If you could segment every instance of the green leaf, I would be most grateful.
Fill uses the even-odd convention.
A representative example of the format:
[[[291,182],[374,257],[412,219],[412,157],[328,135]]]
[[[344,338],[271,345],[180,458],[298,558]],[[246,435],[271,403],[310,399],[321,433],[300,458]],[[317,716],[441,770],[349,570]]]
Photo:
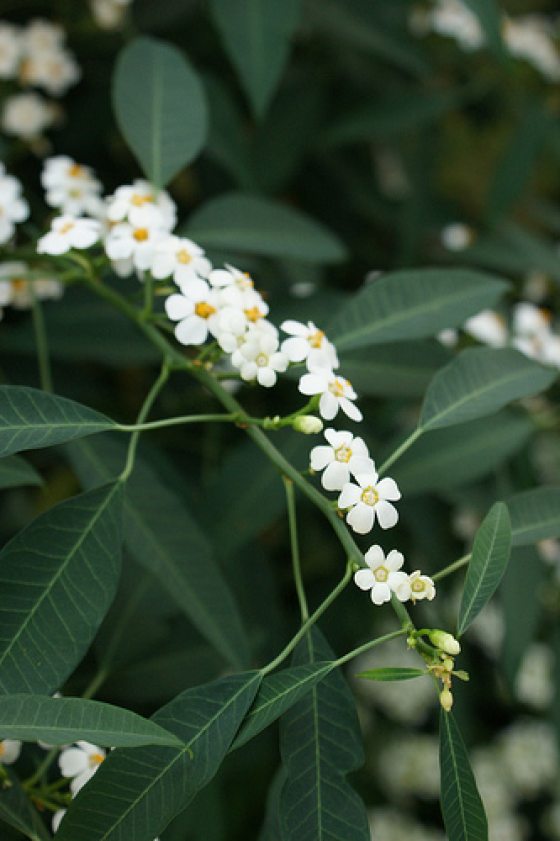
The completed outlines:
[[[511,524],[507,506],[502,502],[497,502],[491,509],[476,533],[471,557],[468,568],[458,616],[457,634],[461,636],[494,594],[505,572],[510,557],[512,537]]]
[[[203,88],[197,75],[181,52],[163,41],[141,36],[128,44],[119,55],[114,74],[112,92],[115,115],[122,134],[138,160],[147,178],[157,187],[163,187],[201,152],[207,131],[207,109]]]
[[[514,549],[499,592],[500,601],[503,610],[505,626],[502,649],[499,660],[509,684],[510,688],[514,687],[516,675],[522,659],[530,644],[536,637],[544,606],[541,591],[546,575],[546,567],[536,548],[531,546],[523,546]],[[530,581],[530,598],[528,598],[528,581]]]
[[[95,776],[72,803],[57,835],[57,841],[128,841],[152,841],[216,774],[257,691],[260,681],[260,672],[247,672],[223,678],[206,685],[187,690],[156,713],[152,720],[177,736],[184,744],[184,748],[169,748],[153,747],[115,750],[111,753],[97,771]]]
[[[426,269],[420,270],[395,272],[384,276],[363,287],[342,309],[328,326],[329,337],[335,342],[339,351],[399,340],[408,340],[433,336],[443,329],[460,325],[470,316],[494,304],[508,287],[503,281],[476,271],[456,269]]]
[[[343,261],[346,256],[346,248],[335,235],[320,223],[294,208],[266,199],[242,193],[232,192],[210,200],[191,216],[185,232],[204,248],[273,257],[298,259],[309,262],[328,263]]]
[[[3,489],[22,486],[40,486],[44,483],[41,477],[32,466],[23,459],[17,456],[11,456],[0,460],[0,490]]]
[[[122,487],[116,483],[62,502],[39,517],[10,541],[0,553],[0,587],[3,593],[0,605],[0,689],[5,693],[52,693],[58,689],[84,656],[115,594],[120,570],[122,512]]]
[[[134,470],[127,482],[124,509],[124,543],[136,560],[144,567],[155,574],[161,584],[188,618],[230,663],[242,668],[249,658],[248,643],[236,603],[222,572],[215,559],[208,539],[183,501],[165,485],[157,473],[141,458],[137,458]],[[73,463],[81,481],[88,487],[106,481],[124,461],[126,448],[111,440],[103,440],[90,445],[73,445],[71,449]]]
[[[21,451],[46,447],[114,428],[115,422],[100,413],[65,398],[51,395],[37,389],[17,386],[0,386],[0,456],[6,456]]]
[[[560,488],[552,487],[542,487],[518,493],[506,500],[512,522],[512,540],[513,546],[522,546],[529,545],[548,538],[560,537]]]
[[[225,49],[238,74],[241,83],[251,103],[254,112],[257,117],[263,116],[276,89],[288,58],[291,41],[300,17],[301,0],[284,0],[280,3],[275,0],[210,0],[210,10],[223,41]]]
[[[397,482],[403,493],[412,494],[445,490],[461,486],[485,476],[510,458],[522,448],[536,429],[529,416],[505,410],[496,415],[476,420],[469,423],[435,430],[422,435],[391,469],[391,474]]]
[[[478,347],[466,349],[435,375],[427,391],[421,413],[419,427],[424,430],[440,428],[466,422],[496,412],[509,403],[547,389],[558,376],[558,371],[545,367],[510,348],[498,349]]]
[[[357,677],[375,681],[380,681],[384,682],[393,681],[402,681],[412,679],[418,677],[426,676],[428,672],[422,669],[403,667],[387,667],[385,668],[377,668],[372,670],[368,670],[357,674]]]
[[[280,720],[280,746],[283,764],[287,772],[287,779],[281,794],[281,811],[285,829],[285,841],[318,841],[325,838],[358,841],[369,841],[370,834],[366,810],[361,799],[347,782],[346,775],[363,764],[363,753],[360,730],[353,697],[342,675],[336,669],[288,711]],[[320,660],[334,659],[330,647],[315,628],[294,651],[293,666],[316,663]]]
[[[449,841],[488,841],[487,819],[470,764],[467,752],[458,727],[452,714],[441,710],[440,715],[440,761],[441,783],[441,805],[444,822]]]
[[[116,747],[135,747],[145,745],[177,746],[181,741],[160,726],[128,710],[100,702],[78,698],[55,698],[36,695],[14,694],[0,696],[0,728],[3,738],[32,742],[40,740],[55,745],[62,745],[80,740],[85,740],[101,746]]]
[[[269,787],[267,795],[264,821],[257,839],[257,841],[280,841],[284,838],[283,821],[281,811],[281,798],[282,792],[286,779],[286,773],[284,768],[280,766],[275,775]]]
[[[502,10],[498,0],[464,0],[465,5],[469,8],[478,19],[482,28],[489,46],[499,57],[504,57],[505,53],[505,49],[502,37]]]
[[[22,833],[32,841],[50,841],[51,836],[47,831],[39,815],[23,789],[17,776],[10,768],[3,767],[10,785],[0,787],[0,820]]]
[[[290,708],[331,672],[335,665],[333,662],[320,662],[296,666],[265,677],[260,687],[254,702],[233,744],[232,749],[240,747],[266,728]]]

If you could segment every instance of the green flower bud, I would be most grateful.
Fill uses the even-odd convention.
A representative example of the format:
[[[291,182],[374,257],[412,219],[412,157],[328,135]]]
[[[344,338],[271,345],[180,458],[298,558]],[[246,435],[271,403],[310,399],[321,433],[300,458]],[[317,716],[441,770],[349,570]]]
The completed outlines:
[[[303,415],[295,418],[293,422],[293,429],[304,434],[319,434],[323,429],[323,423],[321,419],[312,415]]]
[[[438,629],[434,629],[429,634],[429,638],[434,646],[447,654],[454,656],[458,655],[460,653],[461,649],[460,643],[456,640],[452,634]]]
[[[450,690],[446,688],[447,689],[442,690],[439,696],[440,703],[442,707],[446,712],[450,712],[453,705],[453,698],[452,694]]]

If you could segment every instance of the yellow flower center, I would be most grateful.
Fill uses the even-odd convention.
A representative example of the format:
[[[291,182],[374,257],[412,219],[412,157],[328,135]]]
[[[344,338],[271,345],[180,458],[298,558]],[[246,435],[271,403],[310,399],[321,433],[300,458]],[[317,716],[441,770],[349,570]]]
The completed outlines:
[[[243,288],[252,288],[254,287],[254,283],[249,273],[245,272],[244,271],[243,276],[244,280],[240,281],[239,280],[240,284]]]
[[[264,316],[257,306],[253,306],[255,307],[243,310],[248,320],[252,322],[256,322]]]
[[[371,506],[375,506],[379,500],[379,494],[373,486],[369,486],[364,489],[361,495],[361,500],[367,505]]]
[[[182,264],[187,264],[192,261],[192,257],[188,251],[184,248],[178,251],[176,255],[177,261]]]
[[[59,230],[60,235],[61,234],[65,234],[67,233],[75,227],[75,223],[73,222],[66,222]]]
[[[411,588],[414,592],[419,593],[424,591],[426,587],[425,583],[420,580],[421,579],[417,579],[412,583]]]
[[[195,314],[201,318],[206,319],[216,312],[216,309],[210,304],[206,302],[200,302],[195,305]]]
[[[89,760],[91,766],[98,766],[103,762],[105,758],[102,754],[98,753],[95,753],[90,755]]]
[[[374,572],[374,576],[378,582],[386,582],[388,578],[389,572],[385,566],[379,566]]]
[[[260,353],[256,358],[255,363],[256,361],[257,366],[261,367],[265,367],[269,364],[268,363],[269,360],[267,355],[263,353]]]
[[[4,755],[5,753],[5,746],[3,741],[1,742],[0,743],[0,757]]]
[[[78,164],[74,164],[69,167],[68,171],[68,175],[73,178],[77,178],[84,177],[86,173],[84,167]]]
[[[27,280],[24,278],[11,278],[11,287],[14,292],[18,292],[22,291],[26,288],[27,284]]]
[[[308,342],[312,348],[319,348],[321,347],[325,337],[325,333],[321,330],[317,330],[308,337]]]
[[[137,207],[141,207],[148,203],[153,203],[153,196],[150,194],[140,194],[134,193],[131,199],[131,204]]]
[[[348,463],[352,456],[352,449],[346,446],[347,445],[343,445],[335,449],[335,460],[344,463]]]
[[[350,386],[350,382],[341,378],[337,377],[333,382],[329,384],[328,389],[334,396],[339,397],[343,397],[345,393],[345,389]]]
[[[149,237],[149,232],[147,228],[138,228],[133,231],[133,236],[136,241],[141,242],[146,241]]]

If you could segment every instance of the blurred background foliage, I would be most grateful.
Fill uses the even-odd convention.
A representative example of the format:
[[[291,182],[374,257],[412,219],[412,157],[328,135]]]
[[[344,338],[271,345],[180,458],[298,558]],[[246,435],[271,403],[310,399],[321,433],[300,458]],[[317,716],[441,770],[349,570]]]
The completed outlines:
[[[109,95],[115,60],[122,47],[140,33],[162,38],[182,50],[203,82],[209,111],[209,134],[203,153],[169,185],[185,229],[217,262],[225,260],[251,272],[268,297],[273,320],[311,318],[326,329],[345,296],[381,272],[409,266],[466,265],[488,270],[513,281],[510,301],[531,300],[557,313],[560,221],[560,87],[505,49],[487,2],[487,45],[467,52],[452,38],[416,31],[410,20],[424,5],[402,0],[284,0],[276,29],[277,0],[269,0],[261,54],[252,52],[234,1],[135,0],[121,28],[108,32],[97,27],[88,4],[67,0],[3,0],[0,18],[18,24],[38,15],[61,22],[83,71],[80,83],[64,98],[64,119],[35,149],[3,135],[0,153],[9,170],[22,179],[38,225],[47,221],[39,183],[42,154],[63,153],[94,167],[108,192],[140,175],[137,164],[117,129]],[[93,649],[64,691],[80,692],[101,663],[109,671],[98,697],[148,714],[183,689],[218,675],[227,666],[179,610],[176,594],[152,573],[165,568],[166,531],[190,548],[184,520],[195,521],[199,548],[220,563],[238,598],[253,661],[261,663],[272,657],[297,624],[282,483],[275,471],[239,431],[215,426],[193,432],[178,428],[142,439],[140,469],[150,473],[151,494],[133,497],[141,520],[147,511],[155,524],[150,565],[130,540],[121,591]],[[471,682],[457,691],[457,709],[489,815],[491,841],[552,841],[560,838],[560,793],[555,743],[560,729],[560,548],[550,541],[538,548],[517,550],[498,594],[467,634],[461,666],[471,672]],[[560,454],[553,392],[544,399],[468,425],[430,433],[400,461],[393,472],[402,488],[401,521],[391,536],[412,568],[431,573],[468,551],[473,532],[493,501],[539,483],[560,483]],[[423,681],[392,685],[360,684],[349,674],[357,697],[368,759],[353,781],[371,808],[376,841],[429,841],[443,838],[437,802],[436,705]],[[105,305],[71,287],[62,302],[45,305],[57,392],[105,411],[122,422],[132,420],[158,368],[152,347]],[[386,345],[344,356],[344,369],[362,397],[365,437],[379,460],[413,427],[425,385],[452,353],[434,340]],[[267,793],[279,763],[275,726],[227,761],[220,775],[164,834],[163,841],[231,841],[277,837],[265,821]],[[115,460],[118,443],[93,438],[68,450],[36,452],[31,459],[44,484],[4,492],[0,520],[4,539],[38,513],[77,490],[88,459]],[[319,603],[341,571],[344,560],[323,519],[299,498],[304,576],[311,604]],[[394,626],[390,609],[373,610],[368,600],[348,591],[320,623],[337,653]],[[38,384],[31,325],[27,314],[9,313],[0,329],[1,371],[3,382]],[[161,416],[213,409],[212,401],[190,382],[176,378],[159,401]],[[246,388],[244,405],[256,416],[297,406],[293,383],[285,381],[270,395]],[[418,624],[429,625],[444,613],[453,629],[458,586],[448,579],[440,586],[437,604],[417,606]],[[558,36],[558,8],[554,0],[511,0],[500,5],[510,16],[544,14]],[[290,432],[277,435],[293,462],[306,469],[309,443]],[[400,643],[370,656],[367,665],[399,665],[405,656]],[[447,247],[442,232],[453,223],[469,226],[460,250]]]

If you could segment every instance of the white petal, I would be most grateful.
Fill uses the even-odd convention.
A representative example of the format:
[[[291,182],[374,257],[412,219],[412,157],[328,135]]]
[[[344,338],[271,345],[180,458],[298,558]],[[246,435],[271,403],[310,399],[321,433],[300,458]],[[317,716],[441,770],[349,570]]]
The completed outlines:
[[[394,591],[399,601],[404,602],[409,601],[411,597],[411,590],[410,581],[409,577],[405,574],[403,579],[398,582],[395,586]]]
[[[326,420],[331,420],[338,414],[339,402],[335,396],[328,391],[325,391],[321,396],[319,403],[319,412],[322,418]]]
[[[276,384],[277,378],[275,371],[271,368],[267,367],[260,367],[257,372],[257,379],[260,385],[267,387],[272,387]]]
[[[375,515],[373,508],[360,502],[349,512],[346,518],[347,523],[351,526],[354,531],[359,534],[366,534],[370,532],[374,525]]]
[[[349,400],[345,397],[341,397],[339,400],[342,411],[352,420],[356,422],[362,422],[363,416],[360,410]]]
[[[356,504],[359,502],[361,495],[361,489],[353,483],[347,483],[343,488],[338,500],[338,508],[344,509]]]
[[[327,384],[325,378],[313,373],[306,373],[300,379],[298,387],[300,393],[310,396],[323,393],[327,387]]]
[[[395,501],[401,499],[401,494],[395,481],[388,477],[383,479],[378,483],[376,488],[379,494],[381,499]]]
[[[198,317],[199,316],[192,315],[177,324],[175,331],[175,336],[180,343],[186,345],[198,345],[203,344],[207,337],[208,333],[207,325],[205,320]]]
[[[373,545],[365,554],[365,560],[367,564],[370,569],[374,570],[385,563],[385,556],[381,546],[377,545]]]
[[[53,814],[52,821],[52,829],[53,833],[57,832],[59,828],[63,818],[65,816],[67,809],[60,809]]]
[[[251,361],[244,361],[240,369],[241,377],[246,381],[252,381],[257,377],[258,367],[255,362]]]
[[[312,470],[318,471],[322,470],[334,460],[334,453],[332,447],[321,445],[313,448],[310,454],[310,465]]]
[[[334,449],[338,449],[342,445],[349,447],[352,443],[353,437],[351,432],[345,431],[337,431],[332,428],[327,428],[324,433],[324,436]]]
[[[280,329],[290,335],[298,337],[305,337],[309,331],[308,327],[304,324],[300,322],[293,320],[286,320],[280,325]]]
[[[380,500],[375,507],[375,509],[381,529],[386,529],[394,527],[398,521],[398,513],[395,507],[391,503],[384,500]]]
[[[375,586],[371,589],[371,598],[374,604],[379,605],[390,601],[391,597],[391,592],[390,588],[388,584],[384,582],[376,582]]]
[[[324,488],[329,491],[340,491],[349,481],[350,476],[348,467],[346,464],[333,460],[327,467],[321,479],[321,483]]]
[[[349,470],[354,476],[368,474],[370,475],[375,472],[375,466],[373,460],[369,458],[361,456],[353,456],[350,459],[348,463]]]
[[[8,739],[1,742],[2,751],[0,755],[0,764],[10,765],[17,761],[20,755],[22,745],[21,741]]]
[[[76,796],[81,789],[86,785],[93,776],[97,770],[97,766],[93,768],[88,768],[74,778],[70,784],[70,789],[72,794]]]
[[[305,339],[295,337],[283,341],[281,347],[282,351],[286,354],[291,362],[300,362],[306,359],[309,351],[309,345]]]
[[[166,299],[165,304],[165,309],[169,318],[174,321],[179,321],[193,314],[194,310],[193,303],[184,296],[179,294],[173,294]]]
[[[151,270],[152,274],[155,279],[163,279],[172,275],[175,267],[175,262],[173,256],[169,253],[157,252],[154,257]]]
[[[401,571],[393,571],[389,574],[387,583],[393,592],[397,592],[402,586],[408,582],[408,576],[405,572]]]
[[[277,372],[283,372],[287,369],[289,361],[287,357],[284,353],[279,352],[275,352],[270,355],[269,362],[270,366]]]
[[[87,754],[79,748],[71,747],[61,752],[58,762],[61,774],[65,777],[74,777],[85,771],[89,766]]]
[[[403,565],[404,561],[404,557],[402,553],[396,550],[392,550],[387,554],[386,564],[387,568],[393,572],[400,570]]]
[[[376,580],[373,574],[370,570],[366,569],[361,569],[355,573],[354,577],[354,581],[359,588],[363,590],[368,590],[372,588],[376,582]]]

